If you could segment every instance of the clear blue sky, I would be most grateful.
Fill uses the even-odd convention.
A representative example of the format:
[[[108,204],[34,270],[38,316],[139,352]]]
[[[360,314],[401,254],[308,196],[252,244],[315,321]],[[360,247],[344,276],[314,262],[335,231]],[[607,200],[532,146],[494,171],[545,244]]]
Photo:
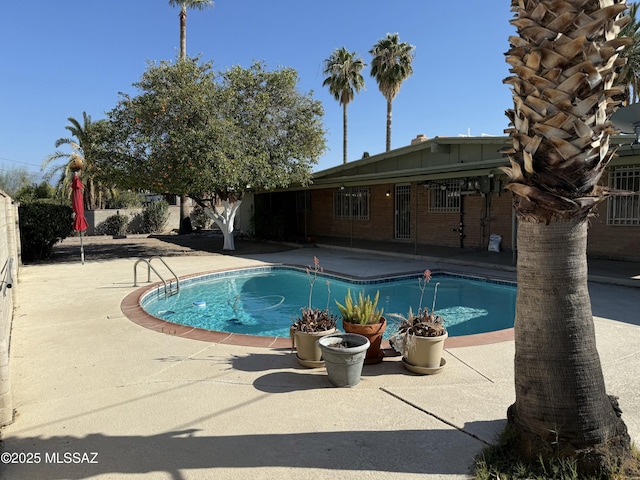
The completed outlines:
[[[322,63],[334,49],[344,46],[359,53],[368,65],[370,48],[388,33],[399,33],[400,39],[416,46],[413,75],[403,85],[393,104],[392,149],[406,146],[420,132],[428,137],[489,134],[502,135],[508,123],[503,111],[512,106],[509,88],[501,82],[510,73],[503,57],[514,29],[508,22],[512,17],[509,2],[490,0],[270,0],[215,0],[214,8],[187,12],[187,54],[213,62],[215,70],[225,70],[234,65],[248,66],[255,60],[264,61],[271,70],[283,66],[295,68],[300,76],[299,89],[324,103],[328,150],[314,170],[321,170],[342,164],[342,109],[323,86]],[[175,60],[179,50],[179,12],[165,0],[63,0],[10,1],[2,7],[3,25],[0,31],[3,56],[0,68],[0,169],[23,167],[38,173],[43,159],[53,152],[56,139],[67,136],[68,116],[81,120],[84,110],[97,121],[118,103],[118,92],[137,93],[131,84],[139,80],[149,61]],[[359,159],[366,150],[372,155],[385,151],[385,102],[366,66],[363,74],[367,86],[349,106],[349,161]]]

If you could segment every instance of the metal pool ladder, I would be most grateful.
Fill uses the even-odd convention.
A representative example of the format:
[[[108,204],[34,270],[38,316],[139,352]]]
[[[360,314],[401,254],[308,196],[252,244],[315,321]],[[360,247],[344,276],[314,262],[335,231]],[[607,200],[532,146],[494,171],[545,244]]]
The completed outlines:
[[[137,287],[137,268],[138,264],[143,263],[147,264],[148,276],[147,282],[151,283],[151,269],[158,276],[163,283],[165,295],[170,296],[179,293],[180,288],[180,284],[178,276],[175,273],[160,256],[153,256],[148,259],[140,258],[134,265],[134,287]],[[155,258],[162,262],[172,275],[175,280],[175,292],[172,287],[173,283],[173,279],[170,279],[168,283],[151,263]]]

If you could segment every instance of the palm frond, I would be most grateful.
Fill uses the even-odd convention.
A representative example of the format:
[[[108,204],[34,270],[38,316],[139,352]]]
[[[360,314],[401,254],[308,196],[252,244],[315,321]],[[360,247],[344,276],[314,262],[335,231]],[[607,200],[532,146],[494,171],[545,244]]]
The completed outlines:
[[[398,34],[389,34],[384,38],[378,41],[370,51],[372,57],[371,70],[370,74],[377,82],[380,90],[388,100],[392,100],[396,96],[400,89],[402,82],[413,74],[412,62],[414,57],[415,47],[406,42],[400,42]]]
[[[609,147],[609,136],[615,132],[609,118],[619,105],[625,88],[615,84],[618,71],[625,62],[624,53],[636,40],[622,36],[621,32],[636,32],[638,24],[625,15],[626,5],[622,0],[607,2],[587,2],[579,8],[572,1],[560,0],[553,2],[524,2],[512,0],[512,9],[517,15],[511,22],[517,29],[518,36],[510,37],[511,46],[507,54],[507,62],[513,75],[504,80],[512,89],[514,108],[506,112],[511,124],[506,131],[511,137],[512,147],[504,150],[510,160],[510,166],[503,169],[509,178],[508,188],[514,193],[516,209],[519,215],[547,223],[553,219],[587,216],[602,199],[614,193],[598,186],[599,179],[614,153]]]
[[[215,3],[211,0],[169,0],[169,4],[172,6],[178,7],[186,9],[192,9],[203,10],[209,7],[213,7]]]

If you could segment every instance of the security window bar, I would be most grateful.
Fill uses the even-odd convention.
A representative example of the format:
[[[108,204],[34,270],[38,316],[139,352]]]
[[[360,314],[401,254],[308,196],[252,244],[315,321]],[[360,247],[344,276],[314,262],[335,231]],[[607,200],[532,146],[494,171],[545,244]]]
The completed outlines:
[[[334,191],[334,218],[340,219],[369,220],[370,191],[369,187],[343,187]]]
[[[608,199],[608,206],[607,225],[627,225],[636,226],[640,225],[640,167],[632,166],[624,166],[622,167],[615,167],[610,171],[609,180],[609,186],[614,189],[636,192],[634,195],[622,196],[613,196]]]
[[[410,196],[411,190],[410,185],[396,185],[395,189],[396,195],[395,200],[396,204],[395,217],[395,238],[402,240],[411,238],[411,210],[410,212],[411,200]]]
[[[461,186],[461,182],[457,181],[443,181],[430,184],[429,189],[430,194],[429,211],[431,213],[458,213],[460,210]]]

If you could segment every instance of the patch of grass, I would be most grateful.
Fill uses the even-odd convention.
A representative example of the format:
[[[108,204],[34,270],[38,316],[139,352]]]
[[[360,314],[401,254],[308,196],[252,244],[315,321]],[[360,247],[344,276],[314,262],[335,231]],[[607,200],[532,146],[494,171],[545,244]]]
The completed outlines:
[[[547,464],[541,459],[536,464],[528,464],[522,461],[512,447],[513,443],[509,441],[513,435],[506,429],[496,445],[488,446],[476,459],[474,471],[476,480],[501,480],[524,479],[546,480],[551,478],[561,480],[576,480],[580,478],[577,472],[575,459],[561,459]]]
[[[485,448],[475,460],[474,471],[474,478],[478,480],[547,480],[551,479],[558,480],[617,480],[636,479],[640,478],[640,470],[637,470],[638,466],[631,466],[630,471],[635,473],[623,472],[619,467],[615,467],[599,476],[593,477],[584,477],[578,473],[576,460],[572,458],[556,458],[546,462],[540,457],[537,462],[527,463],[522,460],[514,449],[515,441],[515,433],[511,427],[507,426],[503,433],[498,438],[496,444]],[[632,452],[635,460],[640,466],[640,450],[632,444]]]

